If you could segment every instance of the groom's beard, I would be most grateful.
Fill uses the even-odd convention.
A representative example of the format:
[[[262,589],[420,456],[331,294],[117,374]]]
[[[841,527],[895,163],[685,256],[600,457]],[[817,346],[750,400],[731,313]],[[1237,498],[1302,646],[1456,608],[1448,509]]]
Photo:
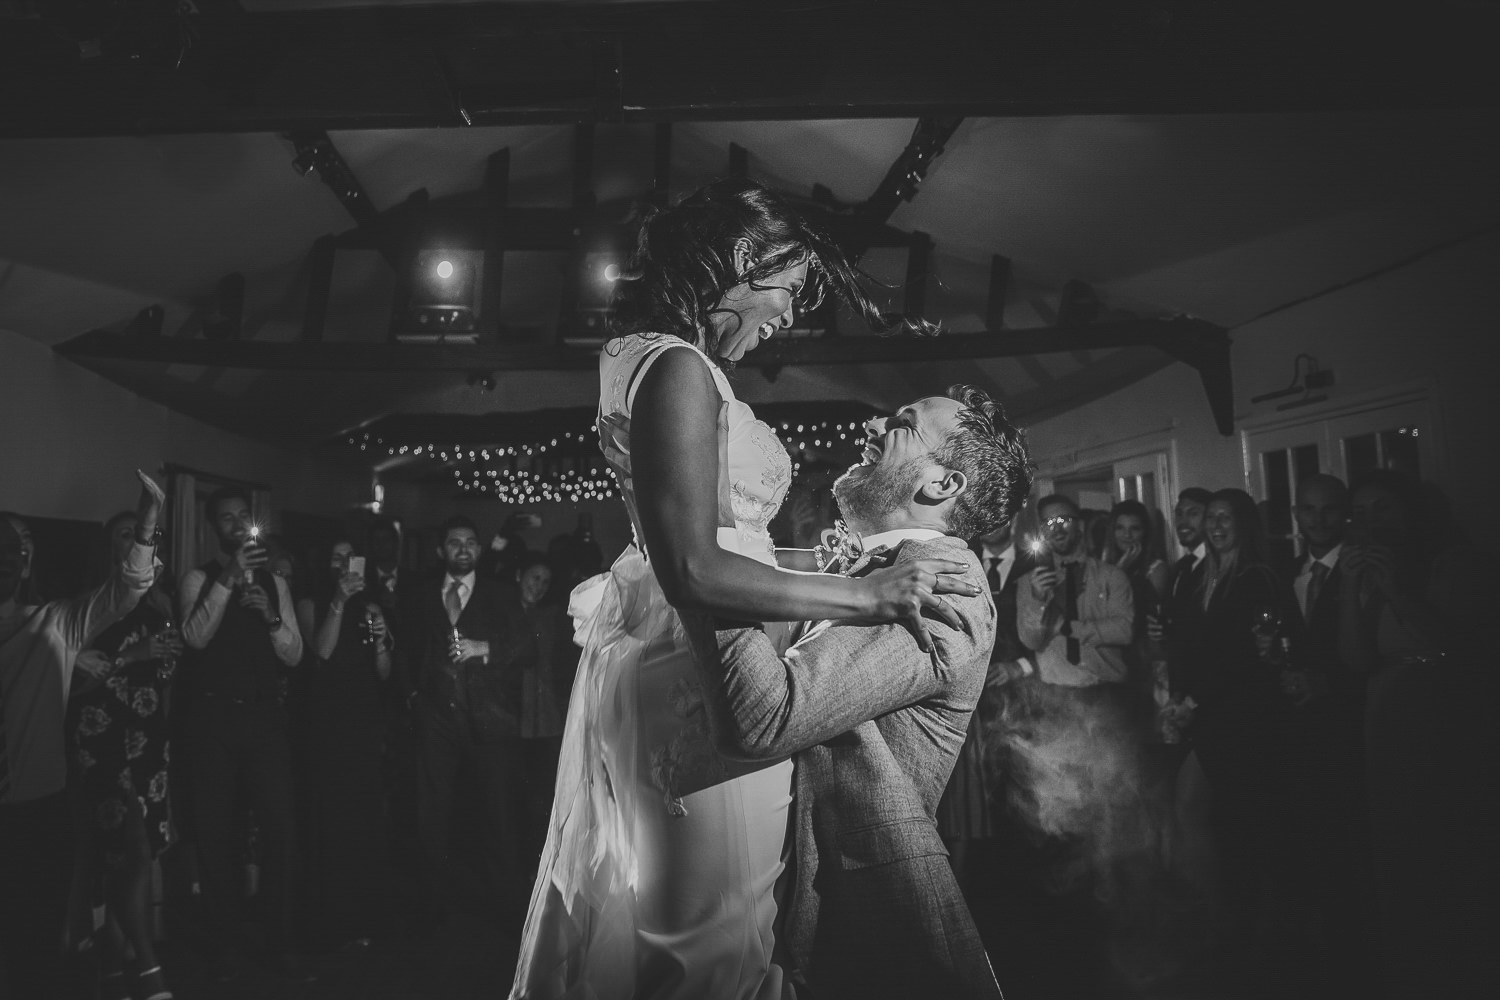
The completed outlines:
[[[883,521],[887,515],[903,508],[915,494],[923,469],[923,461],[913,459],[892,467],[881,465],[852,467],[835,481],[832,491],[846,522],[868,524]]]

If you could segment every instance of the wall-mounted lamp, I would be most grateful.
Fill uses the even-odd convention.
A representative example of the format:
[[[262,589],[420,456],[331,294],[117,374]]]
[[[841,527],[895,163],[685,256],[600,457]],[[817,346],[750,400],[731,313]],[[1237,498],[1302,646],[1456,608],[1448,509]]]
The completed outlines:
[[[1292,382],[1285,388],[1251,397],[1250,403],[1255,404],[1301,394],[1301,398],[1277,406],[1278,411],[1290,409],[1326,401],[1326,394],[1312,395],[1313,390],[1325,389],[1333,384],[1335,380],[1333,371],[1321,369],[1316,358],[1309,354],[1301,353],[1294,360],[1294,372]]]

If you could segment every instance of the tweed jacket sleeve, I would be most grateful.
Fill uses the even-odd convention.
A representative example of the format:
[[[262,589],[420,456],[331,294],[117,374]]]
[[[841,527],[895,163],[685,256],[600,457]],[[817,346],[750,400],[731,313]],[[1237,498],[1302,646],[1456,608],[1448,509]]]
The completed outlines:
[[[995,609],[977,560],[957,538],[904,542],[897,554],[897,563],[923,557],[953,558],[970,565],[963,578],[980,590],[978,597],[946,596],[963,623],[959,631],[930,616],[925,622],[934,647],[930,654],[921,651],[912,635],[902,625],[859,626],[820,622],[780,657],[765,634],[754,627],[717,630],[718,649],[697,657],[714,734],[720,752],[735,759],[774,760],[834,738],[867,721],[908,706],[953,695],[957,680],[973,669],[983,674],[995,639]]]

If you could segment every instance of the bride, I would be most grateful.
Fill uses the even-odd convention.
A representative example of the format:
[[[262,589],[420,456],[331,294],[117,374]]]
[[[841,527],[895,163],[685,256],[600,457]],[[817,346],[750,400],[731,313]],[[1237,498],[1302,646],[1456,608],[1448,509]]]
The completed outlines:
[[[794,301],[816,305],[829,290],[860,311],[877,329],[889,329],[838,250],[772,193],[744,179],[713,183],[643,222],[635,252],[615,297],[617,331],[601,357],[599,423],[602,446],[621,486],[636,538],[607,573],[580,586],[573,595],[582,655],[571,697],[549,828],[521,945],[512,998],[772,998],[793,993],[773,958],[774,885],[781,872],[791,797],[791,761],[750,764],[723,759],[712,749],[689,641],[711,641],[713,620],[786,622],[826,618],[905,622],[925,645],[919,613],[965,585],[943,574],[963,571],[963,563],[930,559],[853,579],[780,569],[767,527],[791,484],[791,461],[775,433],[736,398],[724,370],[792,320]]]

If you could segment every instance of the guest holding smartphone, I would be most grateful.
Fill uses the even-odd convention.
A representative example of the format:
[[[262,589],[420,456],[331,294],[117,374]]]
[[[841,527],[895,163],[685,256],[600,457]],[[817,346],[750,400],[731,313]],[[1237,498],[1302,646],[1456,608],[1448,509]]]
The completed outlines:
[[[366,589],[365,561],[348,538],[341,538],[332,545],[325,574],[314,595],[297,601],[297,619],[312,655],[304,701],[302,750],[306,757],[299,772],[304,776],[303,847],[307,870],[303,883],[309,941],[316,948],[364,947],[386,931],[390,916],[387,863],[388,846],[382,769],[385,739],[384,690],[391,671],[393,638],[378,596]]]

